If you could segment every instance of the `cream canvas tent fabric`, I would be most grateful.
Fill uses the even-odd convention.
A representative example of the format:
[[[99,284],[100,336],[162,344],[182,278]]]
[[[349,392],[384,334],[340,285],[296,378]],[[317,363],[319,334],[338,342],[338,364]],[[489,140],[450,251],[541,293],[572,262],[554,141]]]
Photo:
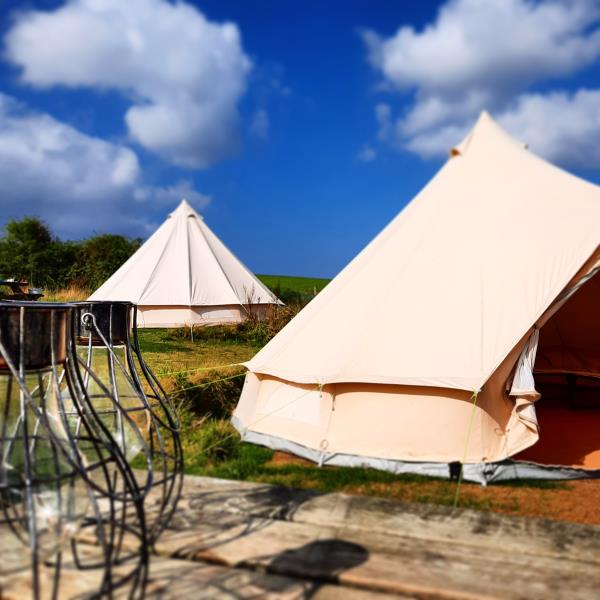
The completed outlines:
[[[544,325],[568,307],[575,294],[590,289],[597,308],[581,318],[599,322],[600,295],[588,285],[600,257],[600,189],[557,168],[535,156],[484,114],[438,173],[404,210],[291,322],[249,362],[244,388],[233,421],[246,440],[293,452],[322,463],[373,466],[397,472],[409,471],[448,475],[448,462],[465,462],[465,477],[481,481],[517,474],[530,474],[530,465],[505,461],[537,443],[541,433],[534,403],[541,397],[534,386],[537,339],[545,339]],[[592,339],[575,340],[570,369],[584,368],[591,377],[600,373],[599,337]],[[571,467],[600,468],[600,403],[593,413],[597,421],[596,446],[584,455],[557,463]],[[587,328],[563,324],[577,338]],[[555,372],[562,376],[570,372],[560,365]]]
[[[138,327],[174,327],[235,322],[245,319],[250,310],[262,317],[269,304],[277,303],[277,299],[231,252],[208,227],[201,217],[184,199],[177,208],[135,254],[112,275],[89,299],[94,300],[128,300],[138,305]]]

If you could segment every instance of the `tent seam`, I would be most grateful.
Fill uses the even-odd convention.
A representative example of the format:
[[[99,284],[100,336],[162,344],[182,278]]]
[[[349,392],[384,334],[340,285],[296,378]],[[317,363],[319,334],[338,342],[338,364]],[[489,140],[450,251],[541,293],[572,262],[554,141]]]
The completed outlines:
[[[170,242],[175,232],[175,226],[171,232],[157,261],[149,276],[146,284],[142,290],[139,297],[138,304],[139,304],[151,283],[152,279],[167,251]],[[172,218],[171,216],[168,218]]]

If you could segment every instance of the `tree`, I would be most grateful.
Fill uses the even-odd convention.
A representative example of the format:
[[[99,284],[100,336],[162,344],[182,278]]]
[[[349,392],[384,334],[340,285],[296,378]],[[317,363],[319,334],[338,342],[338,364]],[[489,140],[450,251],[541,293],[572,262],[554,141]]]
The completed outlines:
[[[59,242],[53,238],[47,225],[35,217],[27,217],[19,221],[13,219],[5,225],[4,236],[0,241],[0,274],[6,278],[14,277],[28,279],[32,284],[40,286],[47,286],[51,278],[52,254],[56,252],[55,245]]]
[[[92,237],[80,243],[78,249],[76,260],[69,272],[69,279],[80,286],[92,289],[96,289],[122,265],[141,245],[141,239],[129,239],[120,235],[105,234]]]
[[[0,276],[6,278],[26,278],[32,285],[54,290],[68,287],[73,283],[85,288],[94,289],[98,287],[132,255],[141,245],[141,239],[129,239],[120,235],[107,234],[94,236],[86,240],[64,242],[53,236],[47,225],[37,217],[26,217],[20,220],[11,220],[4,226],[4,235],[0,240]]]

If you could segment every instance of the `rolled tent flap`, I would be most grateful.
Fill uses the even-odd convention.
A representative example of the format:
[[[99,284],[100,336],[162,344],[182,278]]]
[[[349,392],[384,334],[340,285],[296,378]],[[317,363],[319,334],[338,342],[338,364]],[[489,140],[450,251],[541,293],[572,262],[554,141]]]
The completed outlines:
[[[322,387],[317,384],[300,384],[251,372],[246,375],[244,387],[232,421],[244,439],[278,449],[289,449],[285,441],[295,444],[295,454],[302,447],[302,456],[323,464],[376,466],[381,459],[391,468],[395,461],[428,461],[446,464],[463,458],[467,448],[467,462],[477,463],[506,458],[505,448],[517,445],[519,449],[535,442],[537,437],[524,427],[514,429],[519,436],[516,441],[504,428],[514,411],[514,406],[496,406],[497,385],[481,392],[474,408],[472,391],[362,383],[330,384]]]
[[[537,419],[534,402],[540,399],[540,394],[535,388],[535,383],[533,371],[537,349],[539,341],[539,329],[535,328],[520,354],[516,367],[509,393],[510,397],[514,398],[515,402],[515,410],[518,418],[523,424],[537,434],[539,433],[539,425]]]

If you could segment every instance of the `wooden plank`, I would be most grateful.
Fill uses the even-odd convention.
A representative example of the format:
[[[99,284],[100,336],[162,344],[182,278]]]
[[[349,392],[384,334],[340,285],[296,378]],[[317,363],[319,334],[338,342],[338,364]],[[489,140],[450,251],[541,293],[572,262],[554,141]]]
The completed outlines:
[[[147,597],[166,598],[307,598],[361,600],[391,597],[437,599],[527,598],[532,600],[550,598],[582,600],[597,598],[600,587],[600,528],[429,506],[337,494],[322,494],[258,484],[187,477],[184,494],[170,528],[155,546],[160,557],[153,557]],[[92,571],[72,571],[67,564],[63,574],[62,598],[76,598],[98,587],[100,574]],[[26,574],[1,583],[0,599],[30,597],[30,583]]]
[[[506,553],[501,549],[482,551],[476,546],[371,533],[354,529],[349,536],[343,529],[242,516],[231,516],[226,523],[220,519],[189,526],[178,532],[167,532],[157,545],[157,551],[163,555],[205,560],[231,566],[264,567],[269,572],[322,581],[332,581],[363,588],[415,595],[425,598],[455,598],[478,597],[511,598],[597,598],[600,581],[596,566],[588,563]]]
[[[61,577],[59,591],[59,598],[82,598],[99,589],[101,582],[102,573],[98,570],[79,571],[71,572],[66,568]],[[32,578],[29,571],[24,571],[4,579],[0,586],[0,600],[24,600],[33,598]],[[53,573],[51,569],[42,566],[39,571],[41,600],[51,600]]]
[[[311,581],[241,569],[235,569],[189,561],[157,559],[152,565],[151,580],[147,590],[146,598],[170,598],[182,600],[188,598],[283,599],[313,598],[317,600],[332,600],[342,598],[349,600],[400,600],[399,596],[379,593],[371,591],[340,587]],[[401,597],[408,600],[407,596]]]
[[[329,525],[378,531],[387,535],[401,535],[424,539],[470,544],[493,549],[500,546],[508,552],[600,563],[600,527],[540,519],[507,516],[488,512],[423,504],[401,502],[378,498],[345,495],[336,493],[326,494],[247,482],[236,482],[188,476],[186,483],[185,504],[201,512],[227,512],[286,520],[317,525]]]
[[[367,589],[415,595],[421,598],[544,598],[595,599],[600,588],[600,576],[596,565],[585,562],[516,553],[499,548],[483,551],[476,545],[387,534],[360,528],[335,527],[283,521],[222,512],[218,518],[189,508],[180,512],[173,527],[180,530],[167,532],[157,544],[157,552],[162,555],[204,560],[230,566],[263,567],[269,572],[313,580],[337,582]]]
[[[407,596],[399,596],[358,589],[346,588],[310,581],[240,569],[235,569],[184,560],[170,560],[154,556],[151,566],[150,576],[144,597],[164,600],[209,599],[297,600],[301,598],[312,598],[316,600],[335,600],[341,598],[348,600],[410,600]],[[62,573],[59,599],[82,599],[97,591],[101,580],[101,571],[76,571],[67,565]],[[31,581],[28,572],[12,578],[0,591],[0,599],[5,600],[21,600],[32,597]],[[44,593],[41,600],[49,599],[51,571],[43,567],[41,573]],[[119,600],[128,598],[130,587],[115,590],[114,599]]]

